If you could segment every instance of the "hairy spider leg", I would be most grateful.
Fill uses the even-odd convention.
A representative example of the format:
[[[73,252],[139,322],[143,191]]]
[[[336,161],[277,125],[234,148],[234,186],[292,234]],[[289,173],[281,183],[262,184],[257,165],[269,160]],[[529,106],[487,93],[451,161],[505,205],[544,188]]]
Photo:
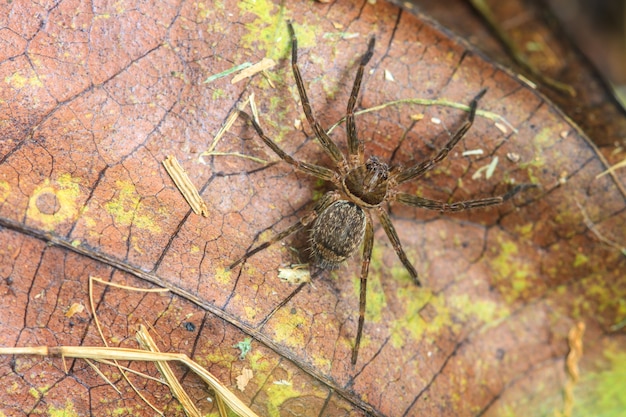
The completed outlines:
[[[445,146],[439,151],[435,157],[409,168],[400,171],[395,175],[394,180],[398,185],[408,181],[414,180],[422,176],[436,165],[447,157],[449,153],[464,136],[473,124],[477,108],[478,101],[486,93],[487,89],[485,88],[478,93],[470,103],[470,109],[468,118],[464,123],[456,132]]]
[[[284,161],[290,164],[302,172],[327,181],[333,181],[335,177],[335,173],[331,170],[327,168],[295,159],[280,148],[272,139],[265,135],[263,130],[255,119],[243,111],[238,112],[249,121],[250,121],[257,133],[268,147],[269,147]]]
[[[363,331],[366,306],[366,299],[367,281],[374,240],[372,221],[369,212],[365,210],[366,216],[366,226],[363,247],[363,254],[360,281],[359,314],[357,333],[355,343],[353,347],[351,359],[352,366],[356,364]]]
[[[431,210],[436,210],[442,212],[457,212],[475,208],[492,206],[501,204],[510,199],[519,192],[525,189],[537,187],[535,184],[518,184],[502,196],[494,197],[450,203],[446,203],[420,197],[406,193],[398,193],[394,196],[394,200],[409,206]]]
[[[375,44],[375,39],[373,36],[369,42],[367,51],[363,56],[359,65],[347,107],[346,118],[346,129],[348,140],[348,149],[349,161],[352,167],[354,167],[364,163],[364,142],[358,139],[358,138],[354,116],[354,112],[360,89],[365,67],[372,57]]]
[[[252,256],[277,242],[282,240],[312,223],[318,216],[324,210],[335,201],[339,199],[340,195],[335,191],[329,191],[323,195],[321,199],[317,202],[313,209],[295,223],[285,230],[275,235],[268,241],[247,252],[241,257],[232,263],[227,269],[229,271]]]
[[[397,255],[417,286],[421,286],[421,283],[418,277],[418,274],[416,270],[408,259],[404,251],[401,243],[395,229],[387,212],[379,206],[376,210],[379,220]]]
[[[327,153],[342,172],[346,170],[346,161],[345,157],[338,147],[319,124],[315,118],[306,92],[297,61],[297,39],[291,22],[287,23],[292,43],[292,69],[301,100],[302,107],[308,122],[326,153]]]

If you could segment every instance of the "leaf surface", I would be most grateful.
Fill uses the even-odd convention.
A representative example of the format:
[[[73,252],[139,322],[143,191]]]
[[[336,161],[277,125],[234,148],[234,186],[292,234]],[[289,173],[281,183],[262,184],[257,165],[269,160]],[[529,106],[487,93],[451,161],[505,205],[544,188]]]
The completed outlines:
[[[624,176],[618,171],[608,176],[594,146],[544,98],[430,24],[388,5],[351,2],[319,3],[224,2],[211,5],[188,2],[157,7],[138,3],[84,5],[64,2],[54,6],[17,2],[2,5],[0,77],[0,268],[1,346],[102,345],[89,311],[65,317],[72,303],[86,303],[89,275],[139,287],[164,286],[173,290],[168,296],[98,288],[94,297],[108,344],[135,348],[133,333],[140,323],[152,328],[160,350],[187,353],[234,390],[245,367],[254,373],[244,391],[236,393],[260,415],[375,415],[379,416],[549,414],[562,408],[568,330],[580,320],[587,324],[580,386],[592,390],[594,375],[607,382],[622,359],[623,334],[614,331],[624,318],[625,258],[622,252],[598,239],[598,233],[623,247],[626,240]],[[306,233],[296,235],[263,251],[230,272],[225,268],[250,248],[296,222],[327,187],[281,162],[264,165],[238,156],[200,157],[235,107],[254,91],[262,126],[291,156],[332,168],[305,121],[291,71],[286,19],[293,19],[300,46],[299,62],[314,111],[323,127],[343,117],[358,61],[371,34],[378,42],[362,86],[361,109],[407,98],[444,99],[467,104],[484,86],[489,89],[479,108],[502,115],[518,132],[503,132],[482,116],[449,157],[423,179],[403,187],[404,191],[449,202],[504,194],[514,182],[538,184],[498,208],[448,215],[392,205],[390,213],[404,247],[425,285],[415,288],[378,223],[369,279],[365,332],[357,366],[349,365],[358,317],[358,255],[335,271],[314,275],[312,283],[277,309],[296,288],[277,279],[279,267],[306,260]],[[0,363],[4,415],[48,413],[153,415],[113,368],[103,368],[122,394],[115,393],[83,360],[67,361],[68,375],[60,358],[3,357]],[[397,105],[356,117],[367,154],[408,167],[432,156],[467,115],[451,108]],[[194,215],[160,164],[169,155],[176,155],[209,206],[209,218]],[[241,120],[224,135],[215,149],[279,161]],[[262,75],[231,86],[229,76],[205,83],[206,78],[246,62],[257,62],[267,56],[278,62],[265,79]],[[165,387],[154,381],[131,377],[141,392],[171,415],[183,415]],[[184,384],[203,412],[216,412],[200,379],[177,367]],[[253,342],[244,359],[237,345],[251,335]],[[493,176],[487,179],[482,169],[499,157]],[[345,134],[338,129],[331,135],[345,151]],[[150,364],[133,364],[135,368],[155,374]],[[482,155],[462,155],[481,148]]]

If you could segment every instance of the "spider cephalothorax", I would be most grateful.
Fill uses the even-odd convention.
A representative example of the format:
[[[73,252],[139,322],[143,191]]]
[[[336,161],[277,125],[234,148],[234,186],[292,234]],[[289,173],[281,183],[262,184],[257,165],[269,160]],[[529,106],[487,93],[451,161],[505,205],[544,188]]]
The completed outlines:
[[[297,41],[292,25],[288,23],[292,46],[292,68],[306,118],[325,152],[329,155],[335,165],[335,170],[298,160],[287,154],[271,139],[265,135],[258,122],[243,112],[265,144],[273,150],[281,159],[307,174],[333,183],[336,189],[325,194],[308,214],[286,230],[276,235],[272,239],[249,251],[228,267],[234,267],[260,251],[305,227],[311,226],[310,247],[313,260],[318,266],[325,268],[335,268],[363,245],[363,255],[360,282],[359,322],[351,359],[352,365],[356,363],[363,329],[366,300],[366,286],[373,243],[372,213],[377,217],[399,258],[417,285],[421,285],[416,270],[406,256],[386,209],[386,203],[398,202],[409,206],[444,212],[452,212],[501,204],[529,185],[518,185],[502,196],[451,203],[437,201],[402,192],[395,189],[401,184],[418,179],[444,159],[470,128],[474,120],[478,101],[485,93],[485,89],[479,92],[470,104],[469,116],[444,147],[429,160],[407,168],[391,168],[373,155],[365,162],[363,142],[357,138],[354,111],[365,67],[373,55],[374,37],[370,40],[366,54],[361,59],[347,108],[346,125],[348,140],[348,153],[347,158],[314,118],[297,62]]]
[[[365,164],[361,164],[349,171],[342,181],[342,186],[343,190],[351,199],[361,206],[371,208],[379,206],[386,199],[389,184],[388,179],[390,171],[387,164],[379,161],[377,157],[371,156]]]

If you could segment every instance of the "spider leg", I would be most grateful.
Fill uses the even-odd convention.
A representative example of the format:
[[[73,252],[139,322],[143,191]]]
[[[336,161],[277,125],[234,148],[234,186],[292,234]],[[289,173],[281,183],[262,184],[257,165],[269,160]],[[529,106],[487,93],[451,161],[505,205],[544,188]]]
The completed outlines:
[[[475,208],[492,206],[501,204],[510,199],[519,192],[525,189],[535,187],[535,184],[521,184],[514,187],[505,194],[501,196],[481,199],[464,201],[452,203],[446,203],[434,200],[427,199],[406,193],[399,193],[394,196],[394,200],[409,206],[433,210],[438,210],[442,212],[457,212]]]
[[[256,120],[245,112],[240,111],[240,114],[250,121],[257,133],[268,147],[269,147],[284,161],[292,165],[299,170],[313,176],[324,180],[331,181],[334,179],[335,175],[333,171],[327,168],[295,159],[285,152],[271,139],[265,135],[262,129]]]
[[[486,89],[482,89],[470,103],[470,108],[469,115],[467,119],[456,132],[445,146],[439,151],[435,157],[431,159],[414,166],[401,171],[395,176],[395,182],[398,184],[413,180],[420,177],[437,164],[447,157],[449,153],[464,136],[473,124],[479,99],[486,93]]]
[[[376,210],[378,217],[398,257],[401,261],[406,269],[409,273],[417,286],[421,286],[421,282],[419,280],[417,272],[407,257],[402,247],[401,243],[387,212],[383,208],[379,207]]]
[[[335,191],[330,191],[325,194],[317,203],[313,209],[294,224],[282,232],[275,235],[268,241],[247,252],[242,256],[227,267],[227,271],[232,269],[252,256],[279,241],[300,230],[313,222],[317,218],[318,214],[339,198],[339,194]]]
[[[358,139],[354,117],[354,110],[360,89],[365,67],[373,55],[373,52],[376,38],[372,37],[369,42],[367,51],[361,59],[347,107],[346,120],[346,128],[348,139],[348,152],[352,162],[363,164],[364,147],[363,142]],[[355,155],[359,158],[355,161],[352,161],[352,159]]]
[[[309,99],[308,98],[297,62],[297,39],[291,22],[287,23],[292,43],[292,69],[299,93],[304,113],[310,126],[314,131],[322,147],[336,164],[342,168],[347,164],[344,156],[339,149],[316,120],[313,114]]]
[[[373,246],[373,230],[371,218],[370,219],[369,212],[366,217],[366,228],[364,238],[363,255],[360,282],[359,315],[358,326],[356,338],[352,353],[351,361],[352,365],[356,365],[363,330],[366,306],[366,292],[369,267]]]

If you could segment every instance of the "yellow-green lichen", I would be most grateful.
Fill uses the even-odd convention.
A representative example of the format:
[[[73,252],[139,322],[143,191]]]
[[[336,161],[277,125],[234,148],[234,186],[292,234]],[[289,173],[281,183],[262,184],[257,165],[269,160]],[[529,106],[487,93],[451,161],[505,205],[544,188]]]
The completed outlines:
[[[33,398],[38,399],[41,397],[41,393],[36,389],[31,387],[29,390],[29,393]]]
[[[574,264],[573,266],[575,267],[579,267],[588,263],[589,262],[589,258],[585,255],[581,253],[577,253],[575,257]]]
[[[255,47],[266,51],[266,56],[272,59],[277,60],[287,56],[291,46],[286,23],[290,16],[290,11],[283,6],[269,0],[257,0],[253,1],[239,2],[238,5],[242,13],[250,13],[257,17],[251,22],[244,25],[249,32],[242,37],[242,45],[247,48]],[[317,34],[320,30],[316,27],[305,24],[294,24],[294,28],[297,34],[299,47],[308,48],[316,45]]]
[[[621,347],[611,345],[604,352],[604,364],[603,369],[597,372],[581,373],[580,380],[574,390],[574,408],[576,415],[585,416],[591,416],[616,417],[623,416],[626,409],[626,397],[624,394],[624,381],[626,381],[626,354]]]
[[[405,314],[401,317],[390,323],[392,333],[391,338],[392,345],[396,348],[400,348],[407,344],[407,340],[419,341],[426,337],[430,343],[434,340],[443,328],[457,327],[460,324],[455,324],[451,319],[451,314],[446,302],[445,297],[440,295],[435,295],[428,289],[403,288],[398,291],[398,303],[404,306]],[[427,321],[419,314],[427,303],[434,313],[431,318]]]
[[[305,394],[297,390],[289,383],[283,383],[279,384],[271,384],[266,391],[267,399],[267,410],[270,417],[281,417],[281,407],[288,399],[301,397]],[[287,381],[290,381],[290,376],[288,376]]]
[[[48,417],[78,417],[78,413],[75,411],[74,406],[71,400],[67,398],[64,408],[58,408],[58,409],[51,405],[48,408]]]
[[[291,347],[300,347],[304,345],[304,332],[301,327],[307,323],[307,319],[299,314],[292,314],[292,312],[287,309],[280,309],[274,316],[275,326],[274,324],[275,338],[276,341]]]
[[[118,190],[117,195],[103,206],[108,213],[112,215],[116,223],[123,226],[130,226],[131,224],[138,229],[148,230],[155,234],[162,232],[158,220],[154,219],[154,214],[146,208],[132,183],[128,181],[116,181],[116,186]]]
[[[213,280],[220,284],[226,285],[227,284],[231,282],[231,278],[232,272],[224,267],[217,267],[215,273],[213,277]]]
[[[265,50],[267,57],[277,60],[286,55],[289,45],[289,38],[286,26],[286,19],[284,7],[268,0],[254,0],[256,1],[237,2],[242,13],[251,13],[257,17],[251,22],[244,25],[249,32],[242,37],[242,43],[245,48],[256,48]]]
[[[498,251],[496,255],[492,256],[488,261],[492,268],[493,272],[491,279],[494,285],[496,286],[507,301],[511,302],[519,298],[521,294],[532,286],[531,281],[532,276],[530,264],[522,257],[518,256],[519,252],[519,246],[514,242],[503,240],[498,240],[499,246],[494,243],[491,250]]]
[[[222,89],[215,89],[212,94],[212,100],[217,100],[225,96],[225,91]]]
[[[200,363],[208,364],[204,367],[208,367],[213,364],[226,364],[230,367],[233,363],[238,361],[239,357],[235,348],[231,347],[230,349],[224,350],[213,348],[213,350],[209,350],[197,353],[194,357],[201,358]]]
[[[16,72],[4,78],[5,83],[11,86],[16,89],[21,89],[26,86],[33,87],[43,87],[43,83],[41,81],[33,72],[33,76],[26,77],[18,72]]]
[[[251,369],[254,373],[256,375],[260,373],[265,373],[273,368],[274,364],[270,362],[266,354],[259,350],[253,350],[246,358]]]
[[[455,315],[465,322],[472,319],[476,319],[482,323],[490,323],[497,322],[511,313],[504,303],[497,303],[491,300],[470,298],[466,293],[461,295],[455,295],[448,298],[448,305],[455,310]]]
[[[197,12],[196,17],[197,21],[204,21],[209,19],[209,17],[213,16],[216,10],[223,10],[224,8],[223,2],[215,0],[209,0],[209,4],[203,2],[199,2],[195,3]]]
[[[27,212],[27,216],[29,220],[37,222],[42,229],[50,231],[54,230],[58,225],[67,221],[74,221],[77,217],[79,213],[80,183],[80,179],[72,177],[70,174],[62,174],[53,183],[48,178],[41,184],[35,188],[29,200]],[[45,205],[41,205],[42,202],[46,202]]]
[[[0,181],[0,204],[4,203],[8,197],[10,193],[11,188],[8,182],[4,181]]]
[[[535,223],[528,223],[526,224],[521,224],[516,226],[515,228],[515,232],[519,235],[524,238],[530,238],[532,234],[535,227]]]
[[[13,384],[9,387],[7,387],[7,393],[9,394],[13,394],[17,393],[20,387],[20,386],[17,382],[13,382]]]

